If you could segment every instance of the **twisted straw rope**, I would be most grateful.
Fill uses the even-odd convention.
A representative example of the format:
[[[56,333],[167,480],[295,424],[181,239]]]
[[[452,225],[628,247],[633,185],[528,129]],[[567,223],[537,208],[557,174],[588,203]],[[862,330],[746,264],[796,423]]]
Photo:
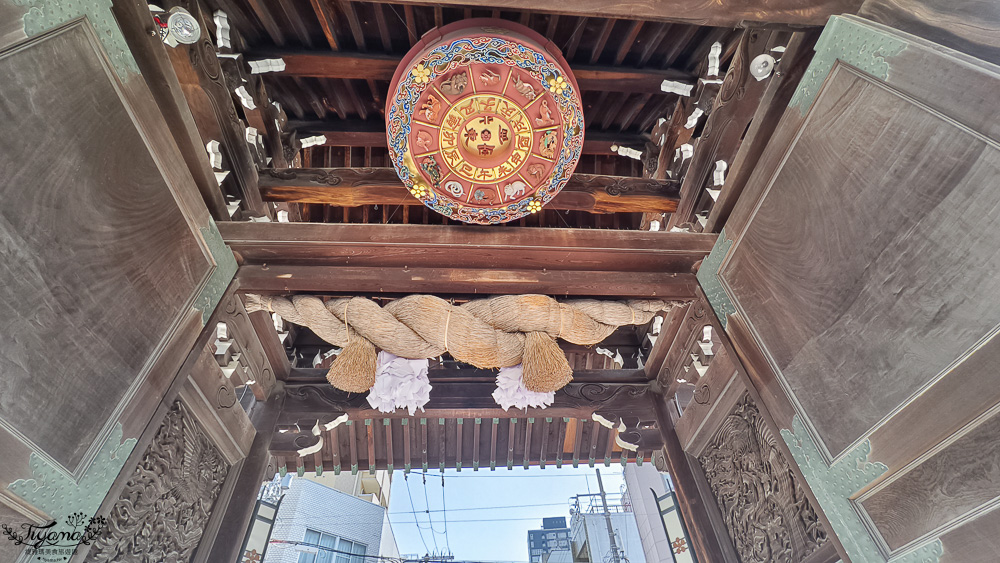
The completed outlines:
[[[343,347],[358,338],[397,356],[414,359],[438,357],[447,351],[457,360],[483,369],[509,367],[521,363],[525,352],[526,333],[536,333],[531,342],[548,341],[557,349],[553,339],[559,338],[575,344],[592,345],[601,342],[619,326],[649,322],[656,313],[671,308],[675,303],[658,300],[603,301],[593,300],[576,300],[561,302],[544,295],[503,296],[473,301],[457,306],[434,296],[412,295],[391,302],[382,307],[370,299],[360,297],[332,299],[325,302],[316,296],[296,295],[290,298],[250,294],[245,296],[247,312],[264,310],[276,313],[289,322],[309,327],[318,336],[333,345]]]

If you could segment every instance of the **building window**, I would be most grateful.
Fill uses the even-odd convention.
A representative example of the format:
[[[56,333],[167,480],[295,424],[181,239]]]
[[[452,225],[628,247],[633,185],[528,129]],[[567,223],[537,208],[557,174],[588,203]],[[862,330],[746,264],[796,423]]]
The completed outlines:
[[[306,530],[303,547],[310,551],[299,553],[298,563],[365,563],[366,545],[357,542],[353,542],[339,537],[313,530]]]

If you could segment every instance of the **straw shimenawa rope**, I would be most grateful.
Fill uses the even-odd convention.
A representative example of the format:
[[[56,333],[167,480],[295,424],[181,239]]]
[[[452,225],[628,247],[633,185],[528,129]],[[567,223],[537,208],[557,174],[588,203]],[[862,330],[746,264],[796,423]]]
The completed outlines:
[[[573,300],[560,302],[545,295],[503,296],[473,301],[457,306],[435,296],[412,295],[390,302],[383,307],[366,298],[339,298],[326,301],[314,296],[297,295],[290,298],[249,294],[245,298],[247,312],[264,310],[276,313],[289,322],[309,327],[320,338],[344,349],[330,368],[328,379],[336,388],[351,392],[365,392],[374,384],[377,348],[401,357],[414,359],[438,357],[447,351],[457,360],[484,369],[501,368],[522,364],[524,383],[529,390],[542,392],[555,391],[571,381],[572,370],[555,339],[560,338],[574,344],[589,345],[600,343],[620,326],[648,323],[657,312],[671,308],[676,303],[657,300],[603,301],[595,300]]]

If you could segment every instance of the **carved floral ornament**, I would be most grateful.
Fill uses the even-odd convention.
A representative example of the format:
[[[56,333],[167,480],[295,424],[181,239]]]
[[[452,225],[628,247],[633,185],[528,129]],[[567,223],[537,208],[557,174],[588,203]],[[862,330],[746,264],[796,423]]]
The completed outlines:
[[[584,124],[579,88],[558,48],[529,28],[503,20],[473,19],[434,29],[412,48],[395,72],[386,109],[389,153],[395,169],[412,195],[439,213],[464,222],[486,224],[507,222],[538,211],[566,185],[582,153]]]

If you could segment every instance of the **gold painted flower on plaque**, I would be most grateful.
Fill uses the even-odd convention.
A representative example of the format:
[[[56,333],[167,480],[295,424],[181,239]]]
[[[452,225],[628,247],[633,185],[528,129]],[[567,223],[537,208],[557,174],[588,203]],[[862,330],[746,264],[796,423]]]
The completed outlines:
[[[549,88],[554,95],[560,95],[564,92],[568,85],[565,80],[562,76],[557,76],[557,77],[548,79],[547,83]]]
[[[418,64],[410,71],[414,77],[415,82],[420,83],[428,83],[430,79],[431,69],[427,68],[422,64]]]

